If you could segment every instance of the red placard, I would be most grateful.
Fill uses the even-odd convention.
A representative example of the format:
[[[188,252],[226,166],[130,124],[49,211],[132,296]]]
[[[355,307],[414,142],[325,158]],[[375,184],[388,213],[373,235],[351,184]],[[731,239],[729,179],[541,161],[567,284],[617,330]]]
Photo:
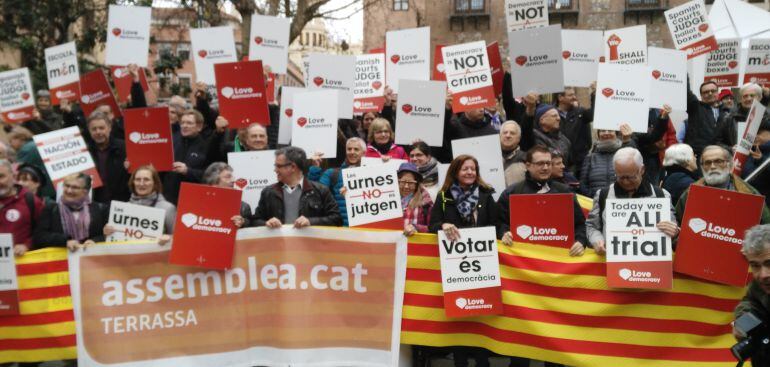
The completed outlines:
[[[26,122],[27,121],[34,120],[34,114],[35,106],[26,106],[18,109],[3,111],[0,115],[2,115],[3,121],[9,124]]]
[[[213,269],[226,269],[231,267],[237,229],[230,218],[239,214],[241,202],[241,191],[233,189],[186,183],[182,183],[178,202],[176,222],[174,228],[173,245],[168,262],[173,264],[195,266]]]
[[[0,316],[6,316],[19,315],[19,309],[18,290],[5,290],[0,292]]]
[[[153,108],[143,108],[127,109],[124,113],[125,142],[128,160],[131,164],[129,168],[131,172],[142,165],[151,164],[159,171],[171,171],[174,159],[171,129],[169,119],[168,107],[155,107]]]
[[[488,287],[444,293],[444,305],[446,316],[452,318],[470,317],[474,316],[495,315],[503,314],[502,293],[502,287]]]
[[[80,97],[80,88],[78,82],[71,83],[61,86],[54,88],[49,91],[51,96],[51,103],[54,105],[60,105],[61,100],[65,99],[69,101],[74,102],[78,101]]]
[[[220,114],[229,121],[230,128],[237,128],[246,127],[255,122],[265,126],[270,126],[270,122],[262,63],[261,61],[240,61],[242,62],[224,63],[214,65],[215,76],[220,108]]]
[[[385,52],[385,47],[378,47],[380,48],[376,48],[372,49],[368,52],[369,54],[382,53],[384,54]]]
[[[133,79],[127,67],[112,66],[110,70],[117,94],[118,101],[121,103],[125,103],[129,101],[131,88],[133,81]],[[140,83],[144,92],[149,91],[149,86],[147,81],[145,72],[143,68],[139,68]]]
[[[436,44],[434,51],[434,56],[433,60],[434,60],[432,71],[432,80],[439,81],[446,81],[445,66],[443,62],[443,58],[442,49],[445,46]]]
[[[697,185],[691,185],[681,226],[678,245],[674,262],[674,271],[719,283],[743,287],[747,281],[748,264],[741,252],[741,248],[744,232],[749,228],[759,223],[764,202],[763,196],[738,193],[738,192]]]
[[[268,103],[276,103],[276,95],[275,91],[276,87],[276,82],[277,74],[271,73],[269,73],[268,76],[266,83],[266,94]]]
[[[496,41],[486,46],[489,60],[491,76],[492,78],[495,95],[498,96],[502,94],[503,88],[504,73],[502,67],[501,56],[498,42]]]
[[[81,107],[86,118],[98,107],[106,104],[110,107],[115,117],[121,117],[122,115],[103,70],[99,69],[90,72],[81,76],[80,81],[80,90],[81,94],[80,99],[81,103]]]
[[[510,228],[514,241],[541,244],[558,247],[569,248],[574,244],[574,203],[572,194],[523,194],[521,195],[510,195],[509,200]]]

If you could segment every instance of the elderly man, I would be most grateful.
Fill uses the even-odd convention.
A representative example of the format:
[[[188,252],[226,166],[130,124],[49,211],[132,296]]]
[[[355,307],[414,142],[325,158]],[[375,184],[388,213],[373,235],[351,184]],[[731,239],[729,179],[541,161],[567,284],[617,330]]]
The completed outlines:
[[[720,108],[718,98],[718,85],[713,81],[706,81],[700,85],[700,100],[695,96],[689,88],[689,83],[687,83],[688,87],[687,110],[688,117],[684,140],[684,142],[692,147],[698,157],[706,146],[712,144],[715,140],[718,131],[717,122],[724,116],[724,112]]]
[[[33,193],[28,191],[23,187],[15,182],[13,170],[10,161],[4,159],[0,159],[0,233],[11,233],[14,243],[14,252],[17,256],[21,256],[27,251],[31,249],[33,231],[36,221],[43,209],[43,202]]]
[[[200,182],[203,172],[210,162],[210,160],[207,155],[208,149],[208,141],[202,137],[201,132],[204,126],[204,119],[200,112],[196,110],[187,110],[181,115],[179,124],[180,128],[178,132],[172,133],[174,153],[174,159],[172,171],[167,173],[163,176],[164,197],[169,201],[176,204],[178,199],[180,186],[182,181],[195,183]]]
[[[604,227],[605,220],[604,211],[607,199],[650,198],[666,198],[670,200],[670,196],[668,192],[644,180],[644,169],[643,158],[640,152],[635,148],[627,147],[618,150],[613,157],[613,165],[616,176],[615,183],[598,191],[593,197],[593,205],[586,223],[588,241],[598,254],[602,254],[606,252],[605,246]],[[673,220],[674,214],[672,207],[671,217],[673,221],[662,221],[657,224],[657,228],[670,237],[676,237],[679,233],[679,228]]]
[[[578,106],[578,100],[574,87],[566,87],[564,91],[555,95],[555,100],[557,103],[557,109],[562,120],[560,125],[563,133],[571,143],[571,151],[567,152],[572,158],[577,177],[580,177],[582,165],[584,159],[590,151],[592,142],[591,135],[591,123],[594,118],[595,90],[595,83],[591,84],[591,109]]]
[[[572,167],[572,163],[570,154],[572,142],[560,131],[561,119],[558,111],[554,106],[547,104],[542,104],[535,110],[534,115],[527,113],[523,119],[532,121],[525,124],[532,127],[533,141],[535,145],[542,145],[552,150],[555,150],[560,152],[567,167]]]
[[[745,314],[750,313],[757,317],[766,326],[770,321],[770,225],[757,225],[747,231],[742,246],[742,252],[749,264],[753,277],[745,295],[734,311],[736,320]],[[770,350],[765,346],[754,350],[751,356],[753,366],[770,366]],[[733,335],[740,341],[748,336],[743,333],[749,330],[742,330],[733,323]]]
[[[215,124],[217,130],[210,136],[208,157],[210,161],[226,161],[228,152],[260,151],[268,149],[268,134],[266,128],[257,123],[252,123],[248,127],[235,130],[229,128],[229,122],[221,115],[217,117]]]
[[[346,150],[345,160],[341,166],[337,168],[330,168],[324,171],[320,166],[321,159],[318,155],[312,159],[313,163],[309,170],[308,179],[318,182],[322,184],[330,189],[338,205],[340,214],[342,218],[344,226],[348,226],[348,216],[347,214],[342,175],[342,169],[360,166],[362,158],[366,150],[366,142],[362,139],[357,137],[353,137],[348,139],[345,146]]]
[[[112,128],[112,121],[107,115],[95,110],[87,120],[87,126],[90,138],[87,143],[103,185],[93,191],[93,200],[108,205],[112,200],[123,201],[128,201],[131,195],[127,184],[130,176],[125,167],[126,153],[124,140],[116,138],[111,134]]]
[[[718,131],[714,142],[730,149],[737,144],[738,134],[737,127],[739,122],[746,122],[748,114],[754,101],[760,102],[763,97],[763,91],[762,87],[754,83],[746,83],[740,89],[740,103],[731,112],[718,122],[717,127]],[[770,114],[766,110],[762,118],[762,123],[767,124],[770,119]]]
[[[675,144],[668,148],[665,152],[663,163],[665,170],[665,176],[662,182],[662,187],[671,194],[672,204],[674,207],[684,191],[688,189],[691,184],[700,178],[697,165],[697,160],[691,147],[686,144]]]
[[[760,195],[760,193],[753,187],[736,175],[732,174],[733,168],[732,156],[726,148],[716,145],[711,145],[704,148],[700,160],[703,177],[692,185],[703,185],[716,188],[729,190],[747,194]],[[676,219],[681,222],[686,206],[687,199],[689,192],[689,187],[680,198],[676,206]],[[770,223],[770,211],[766,205],[763,205],[761,220],[762,224]]]
[[[510,120],[503,123],[500,130],[500,141],[503,157],[503,161],[506,186],[510,186],[523,181],[525,177],[526,168],[525,166],[526,152],[521,149],[519,145],[521,138],[521,128],[517,122]]]

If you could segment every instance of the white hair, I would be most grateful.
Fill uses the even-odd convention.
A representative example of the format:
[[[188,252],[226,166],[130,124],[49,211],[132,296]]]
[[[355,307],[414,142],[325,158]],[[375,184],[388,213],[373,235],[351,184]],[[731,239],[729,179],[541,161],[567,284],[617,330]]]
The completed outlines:
[[[742,86],[741,85],[740,92],[742,96],[746,90],[752,89],[754,90],[757,97],[761,99],[763,91],[761,86],[755,83],[747,83]]]
[[[521,134],[521,128],[519,124],[516,121],[512,120],[507,120],[509,121],[505,121],[501,126],[500,131],[502,134],[502,130],[507,126],[514,126],[514,127],[518,134]]]
[[[764,252],[770,245],[770,224],[766,224],[764,225],[757,225],[746,231],[744,240],[742,246],[743,253],[747,255],[758,255]]]
[[[693,148],[687,144],[675,144],[666,149],[663,161],[663,167],[669,167],[675,165],[686,166],[690,161],[694,161],[695,158]]]
[[[358,137],[351,137],[346,141],[346,145],[352,142],[358,143],[360,145],[361,149],[361,150],[365,152],[367,149],[367,145],[365,141],[362,138]]]
[[[637,149],[630,147],[625,147],[620,149],[614,154],[613,159],[613,165],[616,165],[620,163],[624,163],[631,162],[635,164],[639,168],[644,167],[643,158],[641,154]]]

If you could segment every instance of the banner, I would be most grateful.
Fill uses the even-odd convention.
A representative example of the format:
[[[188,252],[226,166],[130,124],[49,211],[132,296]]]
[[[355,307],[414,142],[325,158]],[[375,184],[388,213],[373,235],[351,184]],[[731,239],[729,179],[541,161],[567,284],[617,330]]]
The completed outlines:
[[[395,144],[411,145],[415,139],[420,139],[430,146],[439,147],[443,146],[444,129],[446,108],[446,82],[436,81],[408,80],[402,80],[404,87],[398,98],[398,106],[396,110],[396,118],[398,122],[395,133]]]
[[[436,44],[433,55],[433,59],[432,80],[437,81],[446,81],[445,66],[443,61],[443,57],[442,50],[445,45]]]
[[[465,154],[474,156],[479,161],[479,170],[477,173],[484,181],[492,186],[495,190],[493,196],[496,200],[506,187],[502,159],[502,151],[500,147],[498,135],[488,135],[478,137],[452,140],[451,144],[454,159],[460,155]]]
[[[204,82],[209,85],[214,85],[216,81],[214,70],[214,65],[219,63],[238,62],[235,46],[234,35],[234,29],[230,26],[221,26],[208,28],[190,29],[190,37],[191,41],[196,75],[196,80]]]
[[[479,108],[492,107],[496,105],[496,99],[487,54],[486,45],[482,40],[453,46],[446,46],[442,48],[442,56],[445,67],[445,74],[448,88],[452,95],[452,106],[453,114]]]
[[[78,101],[80,96],[79,87],[79,79],[80,79],[76,45],[74,41],[60,45],[47,48],[44,50],[45,55],[47,76],[49,89],[51,96],[51,103],[54,105],[59,105],[61,99],[66,99],[70,101]]]
[[[382,53],[373,54],[357,55],[355,58],[356,62],[355,71],[353,112],[357,114],[369,112],[380,112],[384,106],[385,100],[384,96],[385,84],[385,59]]]
[[[33,136],[34,141],[41,158],[54,187],[65,177],[72,174],[82,172],[92,177],[92,188],[96,188],[101,187],[102,183],[94,163],[79,129],[77,126],[73,126]]]
[[[338,103],[337,108],[338,118],[352,119],[353,111],[353,98],[354,80],[356,65],[356,57],[348,55],[335,55],[314,53],[309,55],[309,66],[308,71],[311,83],[307,86],[308,90],[315,90],[324,89],[337,91],[338,97]]]
[[[430,76],[430,27],[417,28],[386,32],[386,84],[397,94],[399,91],[399,80],[403,79],[418,80],[429,80]]]
[[[717,42],[712,29],[709,25],[705,3],[701,0],[694,0],[665,11],[664,14],[676,49],[685,51],[689,59],[711,52],[717,49]]]
[[[281,89],[280,114],[279,123],[279,131],[277,143],[287,145],[290,143],[292,134],[292,126],[294,110],[293,109],[293,96],[297,93],[306,91],[306,89],[298,87],[294,87],[282,86]]]
[[[574,205],[574,194],[517,194],[509,196],[509,223],[513,241],[520,242],[536,243],[563,248],[570,249],[575,242]]]
[[[121,103],[126,103],[129,101],[131,94],[131,88],[133,84],[133,77],[127,67],[121,66],[111,66],[110,71],[115,88],[118,100]],[[139,68],[138,72],[139,74],[140,84],[143,90],[146,94],[149,90],[149,85],[146,78],[146,74],[143,68]]]
[[[496,41],[492,43],[487,45],[487,52],[489,60],[491,77],[492,78],[495,96],[500,96],[503,90],[504,72],[502,64],[501,55],[498,42]]]
[[[717,40],[718,45],[718,49],[710,53],[706,62],[705,81],[714,81],[719,88],[734,87],[738,86],[740,56],[741,46],[740,44],[741,40],[737,38]]]
[[[108,105],[116,118],[121,117],[122,113],[116,101],[111,88],[103,71],[99,69],[81,75],[79,85],[80,93],[80,106],[86,118],[97,108],[102,105]]]
[[[513,81],[513,96],[524,96],[531,92],[540,94],[564,91],[564,80],[562,60],[562,51],[561,28],[560,24],[542,28],[530,29],[509,33],[509,49],[511,64],[511,76]]]
[[[590,87],[591,83],[595,82],[597,79],[599,61],[603,54],[602,39],[603,35],[602,31],[590,30],[578,30],[571,29],[567,30],[562,30],[562,53],[564,76],[564,83],[566,86],[583,87]]]
[[[174,157],[172,135],[168,107],[152,107],[150,108],[134,108],[125,110],[125,119],[124,123],[127,160],[130,162],[129,171],[133,172],[139,167],[145,165],[153,165],[156,170],[160,172],[172,171],[173,167]]]
[[[505,4],[507,32],[512,32],[532,28],[545,27],[549,25],[548,10],[548,4],[547,0],[506,0]]]
[[[673,110],[680,111],[687,111],[686,101],[687,93],[687,57],[685,53],[681,51],[652,47],[648,47],[649,56],[648,65],[651,69],[650,104],[651,108],[663,109],[664,104],[670,105]]]
[[[759,223],[764,202],[763,196],[752,195],[698,185],[692,185],[689,191],[677,247],[677,255],[674,262],[674,271],[719,283],[742,287],[746,285],[748,264],[741,251],[745,231]],[[740,208],[740,210],[724,210],[724,208]]]
[[[172,264],[194,266],[211,269],[230,269],[233,265],[233,251],[237,229],[230,218],[239,214],[241,202],[241,192],[234,189],[200,185],[183,182],[180,191],[177,210],[177,217],[174,227],[172,251],[167,261]]]
[[[630,125],[634,132],[644,133],[648,132],[648,118],[650,103],[650,79],[651,71],[649,67],[644,65],[621,65],[602,63],[598,69],[597,91],[595,112],[593,125],[594,129],[620,130],[620,125],[626,123]]]
[[[337,151],[338,105],[338,91],[332,90],[319,90],[296,93],[293,97],[293,122],[291,132],[291,145],[304,149],[309,158],[316,153],[322,153],[324,158],[336,158]]]
[[[733,158],[733,174],[740,176],[747,161],[754,144],[759,127],[762,122],[766,109],[757,99],[755,99],[749,112],[744,126],[742,130],[738,130],[742,133],[737,142],[738,142]]]
[[[229,128],[244,128],[254,123],[258,123],[264,126],[270,125],[270,119],[265,91],[265,84],[263,70],[261,61],[242,61],[230,63],[221,63],[214,65],[218,99],[220,108],[220,115],[227,119],[229,123]]]
[[[0,320],[5,316],[19,315],[18,283],[17,280],[17,275],[15,261],[14,246],[12,234],[4,233],[0,235]]]
[[[624,28],[609,30],[604,32],[604,56],[609,63],[614,63],[628,65],[647,65],[647,36],[646,25],[641,25]]]
[[[132,240],[157,240],[164,232],[165,216],[166,210],[153,207],[122,202],[113,200],[110,206],[109,216],[107,224],[114,228],[116,231],[107,238],[107,242],[116,242]]]
[[[0,113],[4,122],[10,124],[15,123],[19,123],[35,119],[33,115],[35,107],[35,102],[28,68],[23,68],[0,72]]]
[[[394,218],[402,218],[403,214],[397,176],[395,167],[389,165],[390,169],[375,165],[376,166],[347,168],[342,170],[343,185],[347,190],[345,197],[345,203],[350,227],[385,221]]]
[[[139,6],[128,6],[110,5],[108,18],[105,65],[124,66],[131,64],[136,64],[141,67],[148,67],[148,59],[150,35],[151,13],[152,8]]]
[[[452,318],[503,314],[502,304],[500,268],[495,227],[459,228],[459,239],[455,241],[447,239],[443,230],[438,231],[439,253],[445,316]]]
[[[251,44],[249,48],[249,60],[261,60],[263,65],[270,67],[272,73],[279,74],[287,74],[288,53],[289,39],[291,20],[287,18],[260,15],[255,13],[251,15],[250,40]]]
[[[282,229],[259,228],[240,231],[231,270],[223,272],[165,264],[170,252],[153,244],[96,246],[73,256],[70,261],[70,276],[77,329],[78,364],[83,367],[124,365],[161,367],[168,366],[280,365],[325,366],[337,365],[374,366],[397,366],[407,242],[400,232],[369,232],[328,228]]]
[[[770,87],[770,39],[754,38],[749,40],[747,63],[745,67],[743,83],[755,83],[765,87]]]
[[[265,151],[229,152],[227,158],[227,162],[233,169],[233,176],[234,188],[242,191],[241,200],[251,206],[252,214],[256,211],[262,190],[272,184],[277,182],[276,174],[274,170],[275,154],[275,150],[268,150]]]

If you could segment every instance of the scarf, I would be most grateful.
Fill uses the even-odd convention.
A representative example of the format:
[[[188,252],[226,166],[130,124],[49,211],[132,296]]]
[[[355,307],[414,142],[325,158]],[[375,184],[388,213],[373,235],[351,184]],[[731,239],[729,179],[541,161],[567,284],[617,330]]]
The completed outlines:
[[[469,220],[470,219],[479,199],[479,188],[477,183],[470,187],[468,191],[464,191],[460,186],[455,183],[450,188],[450,192],[455,200],[455,205],[458,211],[465,220]]]
[[[418,172],[423,176],[423,182],[429,186],[435,184],[438,180],[438,162],[435,158],[431,157],[430,161],[423,166],[418,168]]]
[[[64,202],[64,199],[58,203],[59,207],[62,225],[64,233],[70,237],[70,238],[81,242],[89,237],[90,214],[89,207],[90,202],[89,197],[85,196],[81,199],[73,202]],[[73,213],[79,212],[77,219]]]
[[[402,197],[401,200],[402,208],[405,210],[407,210],[410,202],[413,198],[414,197],[414,193],[407,195]]]
[[[621,148],[622,142],[618,138],[611,140],[601,140],[597,141],[595,147],[595,151],[600,152],[614,153],[616,151]]]
[[[142,197],[132,193],[130,198],[129,203],[150,207],[154,207],[158,201],[162,198],[162,195],[158,193],[153,193],[149,195]]]
[[[393,143],[389,142],[383,145],[381,145],[375,142],[372,142],[371,145],[373,147],[382,155],[387,155],[390,150],[392,148],[392,144]]]

